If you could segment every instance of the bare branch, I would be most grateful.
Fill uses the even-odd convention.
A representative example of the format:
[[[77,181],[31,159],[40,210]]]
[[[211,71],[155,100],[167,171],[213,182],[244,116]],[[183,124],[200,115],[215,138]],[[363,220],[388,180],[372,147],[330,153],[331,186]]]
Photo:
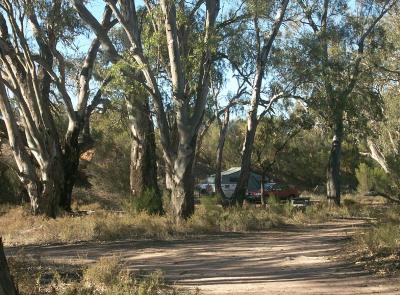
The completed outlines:
[[[110,39],[107,33],[107,31],[97,20],[88,9],[84,5],[82,0],[73,0],[73,4],[78,13],[83,21],[87,23],[91,28],[94,32],[101,43],[104,50],[108,53],[111,60],[115,62],[121,59],[121,58]],[[105,9],[110,9],[109,7]]]

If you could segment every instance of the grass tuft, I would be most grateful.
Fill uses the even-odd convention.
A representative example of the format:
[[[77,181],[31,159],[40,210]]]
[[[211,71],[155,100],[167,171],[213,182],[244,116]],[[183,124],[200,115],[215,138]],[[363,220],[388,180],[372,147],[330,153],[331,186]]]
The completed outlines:
[[[378,218],[373,225],[363,230],[354,236],[353,240],[349,246],[347,253],[352,259],[361,264],[367,269],[373,272],[386,275],[387,274],[392,274],[400,272],[400,219],[399,214],[400,210],[400,206],[391,204],[391,206],[379,211]]]
[[[192,295],[199,294],[197,290],[182,288],[178,288],[167,283],[164,278],[164,274],[159,270],[149,273],[144,273],[138,274],[128,271],[120,258],[115,256],[107,257],[103,257],[98,261],[86,267],[67,265],[56,265],[42,264],[40,260],[28,256],[20,252],[19,254],[9,259],[10,269],[15,280],[18,284],[18,288],[21,295],[39,295],[44,294],[77,295],[156,295],[160,294],[171,295]]]

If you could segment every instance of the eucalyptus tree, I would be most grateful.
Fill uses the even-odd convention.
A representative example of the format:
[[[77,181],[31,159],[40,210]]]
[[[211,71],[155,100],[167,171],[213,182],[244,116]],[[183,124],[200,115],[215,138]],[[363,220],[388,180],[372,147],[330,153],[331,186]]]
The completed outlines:
[[[142,86],[123,73],[134,70],[126,63],[120,62],[107,73],[112,77],[112,81],[107,89],[110,94],[121,97],[125,103],[127,116],[131,138],[130,167],[129,179],[130,181],[130,189],[136,209],[141,211],[144,210],[150,213],[162,213],[163,209],[162,207],[161,192],[158,184],[157,161],[156,145],[154,125],[151,111],[148,93]]]
[[[83,126],[90,95],[89,86],[93,67],[100,45],[98,40],[94,39],[83,61],[79,77],[77,105],[75,110],[67,83],[67,63],[60,48],[69,44],[82,32],[79,21],[68,1],[59,0],[51,1],[1,0],[0,5],[0,60],[1,64],[0,81],[0,110],[7,129],[7,135],[19,172],[19,177],[29,195],[33,213],[55,217],[59,205],[70,210],[72,189],[75,181],[79,160],[79,146],[78,137]],[[62,101],[68,120],[68,126],[63,140],[55,122],[53,107],[58,101]],[[107,31],[112,26],[110,9],[106,8],[102,22]]]
[[[308,76],[308,80],[302,89],[310,95],[309,106],[315,109],[331,131],[332,136],[330,156],[327,167],[327,196],[329,201],[335,204],[340,204],[340,163],[342,144],[345,133],[345,127],[351,125],[352,121],[360,123],[364,114],[379,100],[379,93],[373,86],[374,77],[371,73],[371,67],[366,61],[371,54],[380,50],[382,38],[381,20],[396,4],[397,0],[373,1],[363,1],[351,3],[347,1],[337,0],[309,1],[297,0],[303,16],[298,33],[300,37],[297,45],[291,49],[297,53],[297,59],[293,68],[299,75]]]
[[[244,54],[247,58],[242,66],[235,62],[237,53],[232,50],[237,47],[234,46],[228,50],[227,58],[231,60],[234,69],[238,74],[251,88],[251,96],[249,109],[247,119],[247,126],[245,138],[243,145],[241,164],[241,173],[236,187],[232,197],[237,203],[241,205],[245,196],[250,173],[253,145],[258,123],[260,119],[270,110],[274,102],[286,94],[276,88],[270,89],[268,99],[263,99],[262,95],[264,91],[263,84],[267,75],[266,71],[271,52],[274,42],[277,37],[286,14],[289,0],[275,1],[268,2],[255,0],[244,1],[244,8],[246,16],[243,21],[245,23],[244,27],[250,29],[243,31],[251,33],[244,33],[240,44],[243,44],[244,39],[246,44],[250,44],[245,47],[250,51]],[[233,43],[238,38],[238,36],[233,36]],[[259,113],[260,106],[265,108]]]
[[[391,183],[385,186],[381,185],[378,189],[380,193],[393,201],[400,203],[400,164],[399,160],[400,146],[400,128],[398,120],[400,113],[400,103],[398,98],[400,78],[400,65],[399,61],[400,53],[400,21],[398,20],[399,6],[388,14],[390,15],[384,21],[384,28],[386,43],[382,50],[373,55],[368,62],[374,66],[375,74],[378,78],[376,84],[380,89],[382,96],[382,106],[383,118],[376,120],[371,119],[368,124],[369,131],[364,139],[367,152],[361,153],[371,158],[387,175]]]
[[[107,94],[107,98],[111,100],[123,101],[125,105],[120,110],[121,115],[125,116],[128,122],[131,139],[130,167],[129,178],[132,202],[135,206],[137,210],[145,210],[151,213],[162,213],[161,192],[158,183],[158,179],[155,134],[152,112],[148,93],[142,85],[135,80],[139,74],[130,54],[131,43],[122,26],[116,26],[106,35],[112,49],[105,49],[99,61],[99,65],[96,73],[105,81],[109,81],[104,90]],[[148,36],[155,33],[148,29],[151,24],[149,16],[142,6],[138,11],[139,23],[141,22],[140,35]],[[84,134],[90,132],[90,128],[85,124]],[[85,6],[79,6],[78,2],[75,7],[83,8],[85,14]],[[85,121],[90,124],[90,119]],[[112,21],[119,21],[115,19]]]
[[[135,1],[119,0],[108,0],[104,1],[111,9],[130,42],[130,51],[123,56],[118,53],[104,28],[87,8],[81,0],[74,0],[73,2],[80,15],[98,37],[112,62],[129,61],[136,70],[131,75],[148,92],[157,121],[166,170],[166,180],[167,188],[171,190],[171,197],[174,213],[177,220],[190,216],[194,210],[194,201],[193,197],[194,183],[192,171],[195,154],[198,131],[201,125],[207,99],[212,61],[212,54],[218,42],[214,34],[217,17],[220,7],[219,0],[193,1],[173,1],[165,0],[144,2],[151,25],[142,28],[150,34],[145,39],[141,32],[141,26]]]

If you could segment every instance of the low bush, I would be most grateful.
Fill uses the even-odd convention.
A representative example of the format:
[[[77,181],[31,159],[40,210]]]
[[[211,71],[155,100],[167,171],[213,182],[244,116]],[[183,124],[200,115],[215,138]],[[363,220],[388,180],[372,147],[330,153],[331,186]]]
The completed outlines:
[[[361,233],[355,237],[355,240],[358,245],[359,250],[369,255],[383,254],[386,255],[397,254],[400,248],[400,224],[387,223],[389,224],[382,224],[373,227]]]
[[[371,167],[362,162],[356,170],[356,176],[358,183],[358,188],[357,188],[360,193],[365,193],[370,191],[387,192],[389,188],[393,185],[392,181],[388,175],[384,170],[379,167]]]
[[[162,197],[160,192],[157,192],[152,189],[146,189],[143,193],[136,197],[129,196],[124,203],[124,208],[130,211],[134,211],[135,213],[140,212],[146,212],[150,214],[162,214],[163,210]]]
[[[373,225],[361,231],[356,235],[354,237],[348,248],[348,255],[356,261],[362,264],[369,270],[377,273],[386,274],[396,273],[400,271],[400,219],[399,215],[400,211],[400,206],[392,205],[393,206],[380,208],[375,221]]]
[[[133,205],[135,209],[139,212],[144,211],[150,214],[162,214],[163,212],[162,198],[160,192],[154,191],[154,189],[146,189],[141,195],[136,198],[134,198]]]

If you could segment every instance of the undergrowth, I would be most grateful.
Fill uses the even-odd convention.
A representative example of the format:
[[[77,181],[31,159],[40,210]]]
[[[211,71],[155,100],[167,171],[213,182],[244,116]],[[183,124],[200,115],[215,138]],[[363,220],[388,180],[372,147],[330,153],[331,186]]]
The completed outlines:
[[[396,205],[392,205],[382,214],[380,216],[376,223],[356,234],[352,242],[348,248],[348,255],[354,259],[358,264],[362,264],[366,269],[382,275],[400,273],[400,206]]]
[[[196,207],[195,214],[187,220],[177,224],[171,219],[169,214],[162,215],[150,215],[144,212],[127,211],[106,211],[98,208],[86,214],[77,216],[65,215],[61,216],[56,219],[49,219],[38,216],[33,216],[25,209],[21,207],[7,208],[8,211],[0,215],[0,233],[6,245],[21,245],[51,243],[57,242],[70,243],[81,241],[101,241],[131,239],[152,239],[165,240],[177,238],[194,237],[203,234],[226,232],[236,232],[259,231],[265,230],[285,224],[291,224],[300,225],[323,222],[333,218],[355,216],[369,216],[370,212],[362,209],[358,203],[348,202],[340,207],[332,207],[324,202],[318,202],[302,210],[294,208],[288,204],[283,204],[271,198],[266,208],[260,206],[250,205],[243,208],[234,207],[224,208],[218,204],[218,197],[203,197],[200,204]]]
[[[163,273],[158,270],[151,273],[132,272],[128,270],[120,258],[115,256],[102,258],[97,262],[87,266],[59,265],[44,264],[40,260],[29,257],[21,253],[9,259],[10,269],[14,279],[17,283],[18,288],[21,295],[40,295],[44,294],[77,295],[156,295],[160,294],[171,295],[180,294],[185,295],[198,294],[197,290],[178,288],[166,282]]]

